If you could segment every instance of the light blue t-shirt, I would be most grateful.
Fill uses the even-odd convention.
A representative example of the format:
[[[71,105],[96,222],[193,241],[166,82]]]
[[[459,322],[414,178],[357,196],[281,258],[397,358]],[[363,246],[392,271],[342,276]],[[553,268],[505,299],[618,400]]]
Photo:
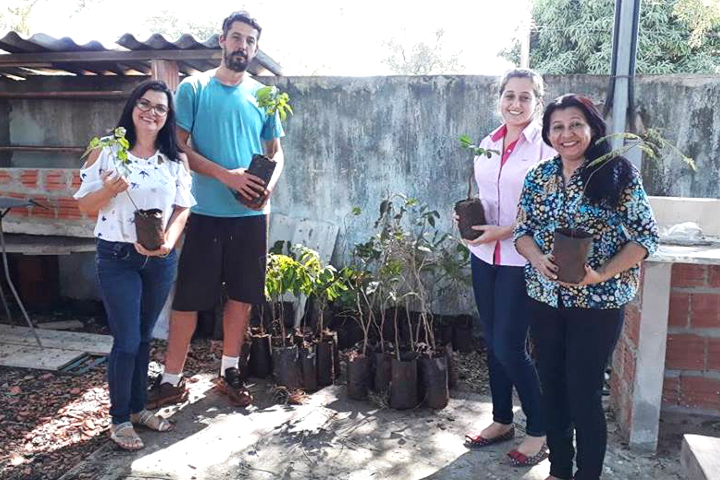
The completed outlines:
[[[255,92],[264,85],[246,75],[238,86],[226,86],[214,77],[215,69],[185,78],[179,86],[175,98],[176,121],[179,127],[189,132],[194,150],[208,159],[228,169],[248,168],[253,154],[263,154],[263,143],[285,135],[277,113],[269,117],[262,108],[258,107]],[[238,217],[265,214],[269,212],[269,203],[262,212],[249,209],[236,200],[228,186],[213,178],[193,172],[192,194],[198,203],[190,210],[199,214],[218,217]]]

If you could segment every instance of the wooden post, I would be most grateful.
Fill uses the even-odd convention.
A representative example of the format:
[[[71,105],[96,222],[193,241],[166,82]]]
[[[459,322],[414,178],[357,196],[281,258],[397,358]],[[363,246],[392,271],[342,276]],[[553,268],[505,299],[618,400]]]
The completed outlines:
[[[164,81],[172,91],[176,90],[179,83],[179,69],[176,61],[155,59],[151,61],[152,79]]]

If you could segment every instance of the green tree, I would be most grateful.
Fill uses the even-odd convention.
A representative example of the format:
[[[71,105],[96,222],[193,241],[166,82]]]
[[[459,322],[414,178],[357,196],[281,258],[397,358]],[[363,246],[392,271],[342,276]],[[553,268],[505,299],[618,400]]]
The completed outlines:
[[[459,73],[463,68],[459,60],[460,52],[451,53],[446,51],[443,40],[444,30],[439,28],[434,34],[434,41],[430,43],[418,42],[411,45],[404,44],[395,37],[383,43],[389,50],[389,55],[381,61],[389,67],[392,73],[399,75],[423,75]]]
[[[29,35],[30,29],[30,18],[34,7],[38,4],[40,0],[8,0],[4,7],[0,7],[0,32],[15,31],[23,35]]]
[[[200,41],[208,40],[212,35],[222,33],[222,19],[199,18],[188,17],[180,18],[174,10],[164,10],[159,14],[150,16],[145,21],[145,26],[153,33],[159,33],[171,40],[175,40],[183,34],[190,34]]]
[[[609,74],[610,69],[615,0],[534,0],[532,10],[532,21],[530,43],[530,67],[547,74]],[[720,73],[720,0],[643,0],[641,7],[636,70],[640,74],[695,73]],[[520,42],[518,38],[501,55],[517,64],[519,60]]]

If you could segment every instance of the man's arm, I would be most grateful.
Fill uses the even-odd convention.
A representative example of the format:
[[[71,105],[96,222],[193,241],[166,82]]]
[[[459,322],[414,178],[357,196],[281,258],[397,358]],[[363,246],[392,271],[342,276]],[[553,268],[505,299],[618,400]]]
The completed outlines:
[[[281,174],[284,167],[284,153],[281,146],[279,137],[272,140],[264,142],[264,152],[267,157],[272,159],[277,163],[271,179],[267,187],[268,194],[271,194]]]
[[[190,133],[178,126],[177,133],[180,149],[187,155],[189,164],[191,170],[206,176],[216,179],[229,187],[237,191],[247,199],[250,200],[261,196],[265,189],[264,182],[259,178],[253,175],[246,173],[242,168],[229,170],[203,156],[193,149],[189,143]]]

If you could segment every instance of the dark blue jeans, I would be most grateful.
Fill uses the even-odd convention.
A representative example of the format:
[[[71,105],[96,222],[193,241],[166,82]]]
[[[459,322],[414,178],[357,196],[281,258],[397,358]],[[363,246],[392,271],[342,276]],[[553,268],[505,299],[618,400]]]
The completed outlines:
[[[532,322],[531,329],[536,348],[540,376],[542,384],[544,407],[548,419],[547,440],[550,452],[550,474],[560,479],[571,479],[574,459],[577,465],[575,480],[597,480],[601,477],[607,442],[607,432],[605,414],[602,405],[602,390],[607,362],[617,342],[623,322],[624,309],[593,309],[554,307],[531,299]],[[573,433],[577,447],[577,457],[573,445]]]
[[[526,342],[530,322],[529,299],[526,290],[523,267],[489,265],[473,255],[471,261],[474,295],[481,320],[486,344],[490,386],[493,405],[493,420],[499,424],[513,424],[513,411],[512,392],[514,386],[519,396],[522,408],[527,418],[526,432],[529,436],[545,436],[546,426],[541,404],[541,394],[539,381],[536,369],[527,351]]]
[[[147,397],[147,376],[151,336],[152,330],[168,296],[176,275],[177,257],[174,249],[166,258],[141,256],[130,243],[110,242],[98,239],[96,261],[98,279],[110,329],[114,340],[107,371],[111,405],[110,412],[114,425],[129,421],[130,414],[144,410]]]

